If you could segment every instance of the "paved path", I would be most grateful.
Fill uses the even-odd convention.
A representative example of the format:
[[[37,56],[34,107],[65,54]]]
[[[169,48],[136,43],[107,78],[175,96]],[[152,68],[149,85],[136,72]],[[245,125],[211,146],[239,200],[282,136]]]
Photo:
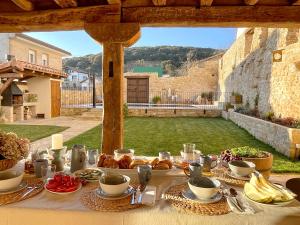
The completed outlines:
[[[49,125],[62,126],[71,127],[59,133],[62,133],[64,137],[64,141],[66,141],[92,128],[100,124],[100,121],[83,120],[73,117],[55,117],[57,118],[45,119],[41,119],[27,120],[19,122],[14,123],[16,124],[37,125]],[[38,140],[31,143],[31,148],[32,150],[37,149],[44,149],[50,147],[51,147],[51,136],[49,137],[43,138]]]

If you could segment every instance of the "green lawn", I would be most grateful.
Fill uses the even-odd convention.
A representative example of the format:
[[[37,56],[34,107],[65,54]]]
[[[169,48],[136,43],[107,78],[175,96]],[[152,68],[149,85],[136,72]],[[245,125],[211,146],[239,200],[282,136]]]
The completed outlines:
[[[50,136],[52,134],[57,133],[63,131],[69,127],[54,126],[38,125],[16,125],[0,124],[0,131],[9,132],[13,132],[17,134],[17,135],[21,137],[25,137],[29,139],[30,141],[34,141],[42,138]]]
[[[169,151],[174,155],[178,155],[183,143],[196,143],[198,148],[205,154],[212,153],[219,154],[223,149],[247,145],[259,148],[273,153],[275,161],[273,167],[273,172],[300,172],[300,162],[294,163],[284,156],[278,153],[271,147],[257,140],[246,131],[240,128],[231,121],[227,121],[221,118],[138,118],[132,117],[126,119],[125,126],[125,148],[134,148],[137,155],[158,155],[159,150]],[[100,148],[101,127],[98,126],[72,139],[65,143],[70,147],[76,143],[78,144],[83,143],[89,148]]]

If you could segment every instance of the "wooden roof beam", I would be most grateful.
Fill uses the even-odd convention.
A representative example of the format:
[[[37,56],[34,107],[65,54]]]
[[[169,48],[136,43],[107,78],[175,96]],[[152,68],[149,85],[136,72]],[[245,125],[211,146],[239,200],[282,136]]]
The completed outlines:
[[[211,6],[213,2],[213,0],[200,0],[200,6]]]
[[[167,4],[167,0],[152,0],[153,4],[156,6],[165,6]]]
[[[199,27],[197,26],[206,27],[268,27],[272,28],[287,27],[300,27],[300,16],[298,7],[284,6],[261,6],[257,7],[249,6],[221,6],[201,7],[198,9],[194,7],[176,7],[174,6],[170,7],[138,7],[122,8],[122,22],[127,23],[138,23],[143,27]]]
[[[247,5],[254,6],[255,5],[260,1],[258,0],[244,0],[244,3]]]
[[[294,6],[300,5],[300,0],[294,0],[292,3],[292,5],[296,5]]]
[[[84,28],[84,22],[111,23],[120,23],[120,5],[101,5],[99,6],[81,7],[61,9],[36,11],[16,13],[0,13],[0,32],[14,32],[37,31],[48,31],[71,30],[79,30]]]
[[[31,1],[27,0],[11,0],[12,2],[20,8],[26,11],[32,11],[34,8],[34,6]]]
[[[23,78],[23,73],[19,73],[18,72],[14,73],[0,73],[0,78],[12,78],[16,79]]]
[[[68,8],[77,7],[78,5],[77,0],[54,0],[55,3],[62,8]]]
[[[120,5],[121,4],[121,0],[107,0],[108,4],[119,4]]]

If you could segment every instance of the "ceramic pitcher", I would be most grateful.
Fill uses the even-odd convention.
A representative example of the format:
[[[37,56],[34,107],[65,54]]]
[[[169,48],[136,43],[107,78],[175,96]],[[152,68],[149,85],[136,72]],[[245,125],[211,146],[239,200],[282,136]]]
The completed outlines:
[[[85,168],[86,160],[86,150],[84,145],[75,145],[72,147],[71,164],[71,171],[72,173],[78,170],[84,169]]]

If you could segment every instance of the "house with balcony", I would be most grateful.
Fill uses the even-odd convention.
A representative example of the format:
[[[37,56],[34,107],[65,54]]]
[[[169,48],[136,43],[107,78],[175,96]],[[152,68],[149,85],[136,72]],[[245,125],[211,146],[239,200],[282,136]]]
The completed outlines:
[[[1,110],[8,122],[19,121],[32,118],[49,118],[59,116],[61,103],[60,102],[60,89],[62,80],[67,77],[66,73],[62,71],[62,58],[72,55],[69,52],[24,34],[18,33],[0,33],[0,88]]]

